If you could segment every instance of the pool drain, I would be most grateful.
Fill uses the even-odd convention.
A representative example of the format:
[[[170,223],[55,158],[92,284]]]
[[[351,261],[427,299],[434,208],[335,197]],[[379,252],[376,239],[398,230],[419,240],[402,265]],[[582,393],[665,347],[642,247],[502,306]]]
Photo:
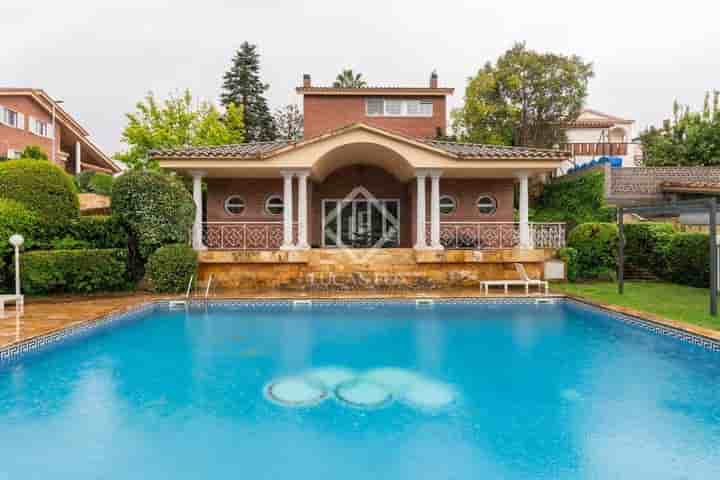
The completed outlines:
[[[379,407],[387,403],[391,400],[391,393],[381,386],[374,383],[362,380],[348,382],[340,385],[335,389],[335,394],[338,399],[346,403],[357,407],[372,408]]]
[[[287,378],[276,381],[266,387],[266,394],[269,399],[284,406],[293,406],[298,407],[315,405],[326,399],[328,395],[327,390],[317,385],[312,384],[302,379],[294,378]]]

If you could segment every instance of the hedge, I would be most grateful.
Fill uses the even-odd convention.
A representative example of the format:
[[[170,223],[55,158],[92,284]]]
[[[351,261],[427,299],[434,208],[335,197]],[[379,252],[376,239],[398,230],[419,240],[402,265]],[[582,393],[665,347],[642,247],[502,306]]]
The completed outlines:
[[[25,239],[24,248],[26,249],[32,246],[36,239],[38,233],[40,221],[38,216],[33,212],[28,209],[22,204],[14,200],[0,199],[0,257],[10,254],[14,249],[8,242],[10,236],[17,233],[22,235]]]
[[[668,273],[667,251],[676,231],[672,224],[647,222],[628,224],[624,226],[625,237],[626,241],[625,248],[625,260],[627,266],[648,270],[661,277],[666,277]]]
[[[196,274],[198,263],[197,253],[190,246],[181,244],[175,244],[162,247],[155,251],[150,257],[146,265],[146,278],[151,290],[155,292],[174,293],[185,291],[192,276]]]
[[[577,279],[577,263],[578,253],[576,249],[571,247],[562,247],[557,252],[557,257],[565,262],[566,268],[566,277],[568,281],[572,282]]]
[[[87,242],[91,248],[99,249],[114,248],[127,248],[128,237],[118,218],[107,215],[95,215],[91,216],[82,216],[73,222],[69,223],[66,235],[80,241]]]
[[[122,289],[128,286],[126,260],[126,251],[118,249],[96,249],[94,250],[68,250],[34,251],[26,253],[21,257],[21,269],[22,285],[25,292],[29,294],[41,294],[67,292],[87,293],[99,291],[109,291]]]
[[[710,276],[709,235],[702,233],[680,233],[673,236],[667,250],[667,262],[669,266],[669,279],[674,282],[696,287],[709,288]]]
[[[69,221],[79,217],[79,206],[76,187],[71,177],[60,168],[46,161],[41,160],[19,159],[0,163],[0,198],[16,200],[35,213],[40,217],[46,237],[51,237]]]
[[[76,176],[75,178],[79,191],[86,193],[94,193],[107,196],[111,195],[114,181],[114,177],[108,174],[90,171],[85,171]]]
[[[568,246],[574,248],[577,252],[577,277],[585,279],[599,278],[608,279],[612,278],[617,268],[617,253],[618,231],[617,225],[610,223],[587,223],[576,226],[570,233],[568,237]]]

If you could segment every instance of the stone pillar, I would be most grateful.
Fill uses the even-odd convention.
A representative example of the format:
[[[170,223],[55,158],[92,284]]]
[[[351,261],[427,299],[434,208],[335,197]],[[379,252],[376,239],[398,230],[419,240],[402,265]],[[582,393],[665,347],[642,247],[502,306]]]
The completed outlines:
[[[191,172],[193,180],[193,198],[196,208],[195,217],[192,232],[192,242],[193,248],[197,251],[206,249],[203,243],[202,235],[203,231],[202,219],[203,217],[202,189],[202,184],[203,172]]]
[[[523,172],[517,175],[520,179],[519,192],[519,247],[526,249],[532,248],[529,221],[529,201],[528,180],[528,176],[527,172]]]
[[[308,212],[307,189],[307,184],[309,173],[308,171],[297,172],[298,182],[298,240],[297,249],[309,249],[308,238]]]
[[[284,181],[283,196],[283,243],[281,247],[282,250],[289,250],[295,248],[293,240],[293,209],[292,205],[293,199],[293,180],[294,172],[285,171],[281,172]]]
[[[76,141],[75,146],[75,174],[77,175],[81,173],[81,145],[79,141]]]
[[[415,249],[427,249],[426,232],[426,207],[425,209],[426,197],[425,187],[426,181],[426,172],[418,172],[416,178],[417,182],[416,209],[416,240]]]
[[[440,194],[439,181],[442,172],[434,171],[430,173],[431,179],[431,249],[442,250],[443,247],[440,241]]]

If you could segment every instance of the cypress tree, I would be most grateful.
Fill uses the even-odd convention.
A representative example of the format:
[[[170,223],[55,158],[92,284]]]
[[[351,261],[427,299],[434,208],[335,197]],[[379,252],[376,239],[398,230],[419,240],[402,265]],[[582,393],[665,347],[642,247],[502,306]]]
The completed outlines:
[[[245,136],[245,142],[275,140],[277,136],[276,127],[264,95],[269,86],[260,81],[260,56],[256,50],[257,46],[245,41],[234,55],[230,69],[224,74],[221,98],[221,102],[226,107],[231,104],[241,105],[244,116]]]

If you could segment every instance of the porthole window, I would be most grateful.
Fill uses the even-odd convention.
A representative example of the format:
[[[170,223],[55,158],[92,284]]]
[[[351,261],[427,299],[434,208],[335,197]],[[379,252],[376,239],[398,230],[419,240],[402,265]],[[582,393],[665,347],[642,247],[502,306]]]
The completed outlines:
[[[241,197],[237,195],[234,195],[227,197],[224,203],[224,208],[227,213],[231,215],[240,215],[245,212],[246,205],[245,200]]]
[[[453,196],[448,195],[444,195],[440,197],[439,202],[440,213],[443,215],[449,215],[455,212],[457,205],[456,201]]]
[[[283,214],[284,206],[283,198],[279,195],[271,195],[266,201],[265,206],[265,210],[267,214],[276,216]]]
[[[479,213],[483,215],[491,215],[495,213],[497,209],[497,204],[496,200],[493,196],[489,195],[481,195],[478,199],[476,203],[477,208]]]

